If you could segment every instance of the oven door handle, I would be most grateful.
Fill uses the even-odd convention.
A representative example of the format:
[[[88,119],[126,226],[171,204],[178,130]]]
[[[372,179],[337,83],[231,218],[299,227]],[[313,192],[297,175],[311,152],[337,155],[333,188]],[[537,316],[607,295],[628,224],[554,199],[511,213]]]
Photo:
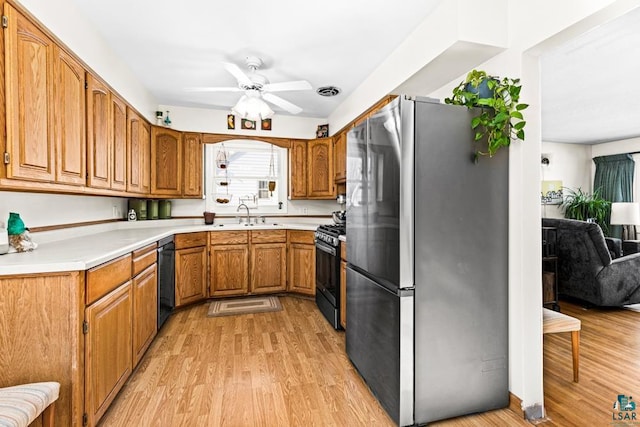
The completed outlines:
[[[337,249],[324,243],[320,241],[316,240],[315,244],[316,248],[333,256],[337,256]]]

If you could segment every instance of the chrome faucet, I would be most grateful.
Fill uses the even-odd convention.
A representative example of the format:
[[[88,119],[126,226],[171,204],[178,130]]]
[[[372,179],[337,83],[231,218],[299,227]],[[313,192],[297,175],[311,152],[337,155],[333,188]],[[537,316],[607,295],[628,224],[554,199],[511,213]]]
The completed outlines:
[[[246,204],[242,203],[238,206],[237,211],[238,213],[239,211],[242,207],[246,208],[247,212],[247,224],[250,224],[250,215],[249,208]]]

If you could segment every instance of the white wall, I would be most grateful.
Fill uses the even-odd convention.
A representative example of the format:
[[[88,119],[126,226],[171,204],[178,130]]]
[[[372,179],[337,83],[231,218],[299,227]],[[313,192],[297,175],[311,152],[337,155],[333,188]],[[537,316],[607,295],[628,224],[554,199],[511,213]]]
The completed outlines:
[[[61,41],[78,56],[96,73],[103,79],[130,104],[149,120],[153,120],[158,101],[149,93],[143,85],[133,74],[129,67],[117,56],[77,7],[73,0],[20,0],[21,4],[53,33]]]
[[[289,200],[287,216],[306,216],[329,215],[334,211],[344,209],[335,200]],[[201,216],[205,210],[205,201],[196,199],[186,199],[182,200],[172,200],[172,217],[193,216]],[[234,215],[232,214],[221,214],[224,215]],[[264,216],[270,216],[268,213]]]
[[[448,0],[440,3],[437,7],[377,69],[329,115],[330,132],[337,131],[384,96],[392,92],[417,73],[422,71],[427,64],[438,62],[429,79],[424,80],[428,93],[447,81],[447,71],[453,77],[479,62],[465,62],[465,58],[486,60],[500,50],[486,49],[487,46],[506,46],[508,42],[507,31],[507,0],[487,0],[483,2],[474,2],[470,0]],[[491,11],[492,25],[476,25],[477,20],[486,18],[487,11]],[[459,55],[460,44],[464,44],[466,54]],[[476,43],[475,56],[473,47],[465,42]],[[443,56],[448,58],[444,64],[440,60]],[[411,95],[423,95],[427,93],[414,93]]]
[[[631,138],[629,139],[615,141],[604,143],[596,144],[592,146],[592,156],[596,157],[616,154],[629,153],[640,151],[640,138]]]
[[[327,123],[327,119],[292,116],[281,114],[275,115],[272,119],[272,131],[254,130],[241,130],[240,117],[236,117],[235,130],[227,130],[227,115],[231,112],[227,110],[219,110],[181,107],[165,105],[159,105],[158,109],[166,115],[166,111],[169,110],[169,115],[172,122],[171,127],[178,130],[208,133],[277,137],[297,139],[310,139],[315,138],[315,134],[318,125]],[[260,128],[260,122],[256,126]]]
[[[35,227],[101,220],[117,218],[124,218],[127,206],[127,198],[74,195],[62,195],[0,191],[0,221],[6,222],[10,212],[18,212],[27,227]]]
[[[541,166],[541,180],[561,180],[563,187],[575,190],[579,188],[586,192],[592,192],[592,166],[593,164],[590,145],[542,142],[541,151],[543,156],[548,158],[550,162],[548,166]],[[558,205],[541,205],[541,217],[554,218],[563,218],[564,214]]]

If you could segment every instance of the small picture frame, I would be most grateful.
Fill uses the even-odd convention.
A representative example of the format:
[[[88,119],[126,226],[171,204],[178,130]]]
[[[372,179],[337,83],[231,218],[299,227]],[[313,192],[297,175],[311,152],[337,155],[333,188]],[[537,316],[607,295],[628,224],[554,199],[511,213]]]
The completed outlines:
[[[272,127],[272,120],[271,118],[261,119],[261,130],[271,131]]]
[[[324,138],[329,136],[329,126],[328,124],[324,124],[322,125],[318,125],[316,135],[317,138]]]
[[[231,130],[234,130],[235,128],[235,115],[233,114],[228,114],[227,117],[227,128]]]
[[[241,128],[244,129],[251,130],[255,130],[256,128],[256,123],[254,120],[250,120],[246,119],[242,118],[244,119],[241,119]]]
[[[563,184],[561,180],[546,180],[541,182],[541,205],[560,205],[564,201],[563,192]]]

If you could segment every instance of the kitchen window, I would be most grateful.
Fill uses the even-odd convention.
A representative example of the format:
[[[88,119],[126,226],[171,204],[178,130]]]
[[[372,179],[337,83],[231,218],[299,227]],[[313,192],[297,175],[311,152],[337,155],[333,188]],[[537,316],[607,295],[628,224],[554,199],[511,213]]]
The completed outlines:
[[[249,207],[251,214],[287,213],[287,150],[271,144],[257,141],[243,140],[231,140],[223,143],[207,144],[205,150],[205,178],[206,210],[226,214],[236,213],[239,205],[243,203]],[[270,189],[274,182],[276,188]]]

